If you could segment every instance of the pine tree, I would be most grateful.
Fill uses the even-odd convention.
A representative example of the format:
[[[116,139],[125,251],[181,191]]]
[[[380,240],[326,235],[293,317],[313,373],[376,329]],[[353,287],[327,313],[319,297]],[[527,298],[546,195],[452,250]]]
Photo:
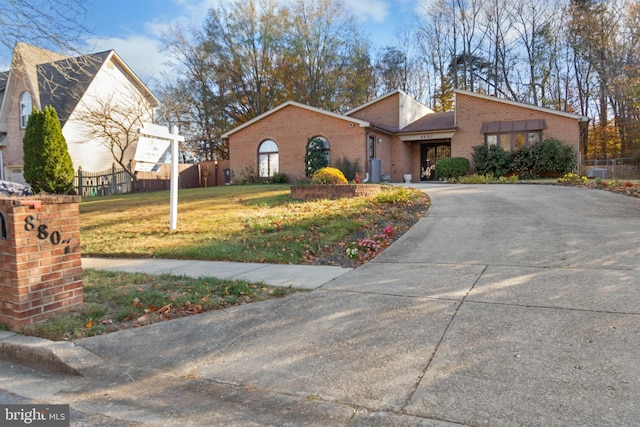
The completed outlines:
[[[44,192],[58,194],[65,193],[73,189],[74,172],[66,141],[62,133],[59,119],[54,107],[47,106],[44,111],[38,111],[34,109],[29,119],[23,140],[24,178],[32,187],[35,193]]]

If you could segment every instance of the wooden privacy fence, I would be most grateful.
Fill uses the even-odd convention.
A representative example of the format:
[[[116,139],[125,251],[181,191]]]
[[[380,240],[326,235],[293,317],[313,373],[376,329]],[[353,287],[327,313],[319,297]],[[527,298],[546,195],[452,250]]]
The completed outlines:
[[[86,197],[104,196],[134,192],[144,192],[169,190],[171,165],[162,163],[156,172],[135,172],[136,180],[134,181],[124,168],[116,168],[114,164],[111,169],[99,172],[86,172],[79,168],[75,177],[74,183],[76,194]],[[199,164],[179,164],[179,188],[188,188],[209,187],[223,185],[228,182],[229,174],[228,161],[220,162],[203,162]],[[130,168],[136,167],[133,162]]]

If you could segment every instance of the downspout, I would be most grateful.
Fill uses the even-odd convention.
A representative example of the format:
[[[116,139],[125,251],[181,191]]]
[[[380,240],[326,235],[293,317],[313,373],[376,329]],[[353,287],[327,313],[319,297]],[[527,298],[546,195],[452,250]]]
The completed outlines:
[[[365,132],[365,159],[368,159],[368,146],[369,136],[369,132]],[[369,181],[369,171],[365,170],[365,178],[360,182],[365,183]],[[369,167],[369,162],[366,162],[366,169],[370,168]]]

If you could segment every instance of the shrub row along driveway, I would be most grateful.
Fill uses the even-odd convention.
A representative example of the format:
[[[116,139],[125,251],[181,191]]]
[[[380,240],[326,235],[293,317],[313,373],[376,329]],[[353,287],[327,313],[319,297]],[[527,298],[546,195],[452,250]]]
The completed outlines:
[[[640,269],[639,200],[632,198],[583,188],[516,185],[440,185],[421,187],[433,198],[430,212],[379,257],[309,293],[75,341],[104,361],[98,372],[87,370],[78,384],[8,378],[0,386],[20,394],[20,384],[37,385],[60,403],[74,402],[76,408],[149,423],[231,425],[321,425],[358,426],[419,425],[443,427],[451,425],[532,426],[633,426],[640,417],[640,358]]]

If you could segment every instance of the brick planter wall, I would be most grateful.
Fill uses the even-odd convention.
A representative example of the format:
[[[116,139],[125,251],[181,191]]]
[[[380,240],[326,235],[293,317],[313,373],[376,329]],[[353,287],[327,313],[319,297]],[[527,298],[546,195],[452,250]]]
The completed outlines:
[[[70,309],[74,306],[83,302],[82,275],[79,221],[79,196],[38,196],[25,198],[0,197],[0,225],[3,233],[0,237],[0,323],[8,325],[13,329],[43,320]]]
[[[379,192],[382,188],[377,184],[348,184],[344,185],[300,185],[291,187],[291,196],[293,199],[306,200],[331,199],[347,198],[372,196]]]

